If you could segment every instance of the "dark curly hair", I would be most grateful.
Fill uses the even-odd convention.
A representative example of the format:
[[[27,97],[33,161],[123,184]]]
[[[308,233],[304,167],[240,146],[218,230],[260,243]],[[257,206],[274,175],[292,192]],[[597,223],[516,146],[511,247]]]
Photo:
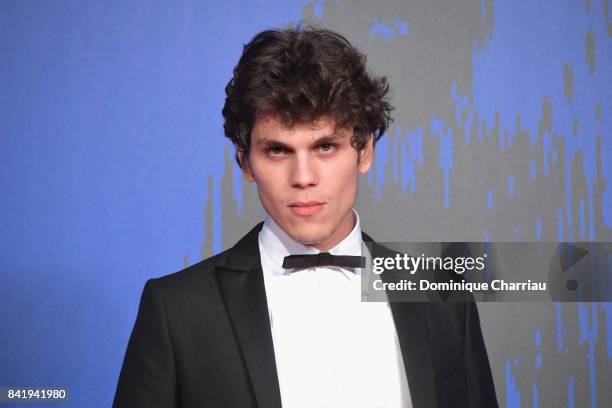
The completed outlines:
[[[250,135],[257,119],[268,114],[278,115],[283,124],[290,127],[297,123],[312,123],[325,114],[334,118],[338,127],[352,126],[355,131],[350,144],[359,151],[364,148],[370,135],[374,134],[374,143],[382,136],[392,120],[390,113],[393,109],[387,98],[389,87],[386,77],[376,77],[366,72],[366,56],[353,47],[344,36],[329,30],[297,27],[280,30],[268,30],[258,33],[244,48],[241,57],[233,72],[233,76],[225,88],[226,98],[222,112],[224,119],[224,133],[236,147],[236,160],[242,168],[238,152],[248,155],[250,148]]]

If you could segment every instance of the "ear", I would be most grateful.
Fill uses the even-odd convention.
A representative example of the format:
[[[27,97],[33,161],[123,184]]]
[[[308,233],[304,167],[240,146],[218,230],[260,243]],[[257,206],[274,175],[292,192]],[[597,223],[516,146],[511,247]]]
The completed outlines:
[[[246,155],[244,151],[238,151],[238,157],[241,164],[242,170],[244,176],[248,181],[253,182],[255,181],[254,175],[248,158],[248,154],[247,153]]]
[[[373,158],[373,150],[374,152],[373,143],[374,138],[373,134],[370,134],[366,143],[363,149],[359,151],[358,166],[358,170],[362,175],[368,172],[372,164]]]

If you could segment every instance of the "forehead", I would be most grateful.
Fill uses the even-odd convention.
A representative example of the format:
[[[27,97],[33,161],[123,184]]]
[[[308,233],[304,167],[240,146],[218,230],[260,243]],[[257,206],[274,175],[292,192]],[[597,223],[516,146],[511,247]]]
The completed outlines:
[[[335,119],[330,116],[324,116],[313,122],[301,122],[288,126],[282,122],[278,116],[272,115],[266,115],[257,119],[251,133],[251,143],[258,143],[276,141],[296,145],[302,143],[307,143],[322,137],[334,136],[340,138],[346,137],[351,132],[350,128],[337,128]]]

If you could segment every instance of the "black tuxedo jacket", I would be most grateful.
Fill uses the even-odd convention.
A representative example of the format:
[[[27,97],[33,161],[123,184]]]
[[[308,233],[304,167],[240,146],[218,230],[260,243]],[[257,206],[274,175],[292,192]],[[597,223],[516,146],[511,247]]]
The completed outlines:
[[[113,404],[115,408],[200,407],[280,408],[281,404],[267,304],[258,244],[260,223],[230,249],[174,274],[147,281],[143,291],[135,324],[127,348]],[[412,401],[415,408],[440,407],[458,408],[497,407],[497,403],[487,355],[481,332],[477,309],[475,303],[410,303],[390,302],[400,344]],[[364,241],[372,241],[367,235],[363,234]]]

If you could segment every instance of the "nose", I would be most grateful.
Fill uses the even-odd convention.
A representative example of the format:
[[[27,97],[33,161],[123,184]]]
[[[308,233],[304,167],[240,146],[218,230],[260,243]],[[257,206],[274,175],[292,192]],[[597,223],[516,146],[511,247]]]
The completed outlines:
[[[318,184],[318,172],[316,166],[315,158],[311,157],[307,152],[301,152],[296,154],[291,171],[290,180],[292,187],[299,188],[304,188]]]

